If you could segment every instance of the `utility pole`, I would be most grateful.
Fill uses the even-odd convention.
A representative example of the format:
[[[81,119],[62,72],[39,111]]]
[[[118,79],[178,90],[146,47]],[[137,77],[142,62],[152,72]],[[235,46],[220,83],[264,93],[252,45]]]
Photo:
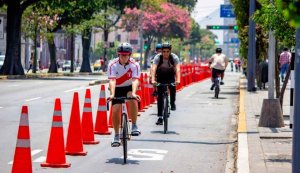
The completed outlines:
[[[300,104],[297,104],[298,102],[300,103],[300,27],[298,27],[296,33],[296,39],[295,58],[295,97],[294,102],[295,100],[294,109],[294,115],[293,136],[292,156],[292,173],[299,173],[300,171],[300,145],[300,116],[299,118],[300,110]]]
[[[247,90],[251,92],[252,91],[256,91],[255,84],[255,72],[256,54],[256,46],[255,42],[256,32],[255,23],[251,18],[249,22],[249,26],[248,39],[249,37],[248,46],[248,54],[247,77],[248,82],[247,83]],[[255,6],[256,0],[250,0],[250,2],[249,15],[251,16],[254,14],[256,6],[255,8]]]
[[[141,9],[141,13],[139,17],[139,31],[140,47],[140,60],[139,58],[140,68],[144,67],[143,66],[143,58],[142,60],[143,54],[143,48],[144,46],[143,43],[144,45],[143,41],[144,43],[143,38],[143,29],[142,25],[143,21],[142,22],[143,18],[143,9],[142,11]],[[142,2],[140,8],[142,9],[143,7],[143,5]],[[145,56],[144,58],[146,58]]]

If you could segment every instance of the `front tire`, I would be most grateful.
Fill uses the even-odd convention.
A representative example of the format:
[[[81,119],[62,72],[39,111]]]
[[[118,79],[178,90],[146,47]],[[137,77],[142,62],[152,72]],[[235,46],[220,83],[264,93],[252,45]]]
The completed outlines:
[[[127,144],[128,132],[128,128],[126,116],[128,115],[125,114],[124,116],[122,113],[122,134],[123,132],[122,137],[123,150],[124,156],[124,162],[126,165],[127,161]]]
[[[168,115],[169,117],[168,112],[168,100],[166,96],[165,96],[163,104],[163,113],[164,127],[164,134],[166,134],[168,130]]]

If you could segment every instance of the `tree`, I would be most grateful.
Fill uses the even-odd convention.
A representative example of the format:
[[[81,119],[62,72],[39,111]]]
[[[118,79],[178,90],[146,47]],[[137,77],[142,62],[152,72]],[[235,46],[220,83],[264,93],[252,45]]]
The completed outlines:
[[[194,7],[195,7],[197,0],[183,0],[185,1],[181,0],[169,0],[167,1],[177,5],[181,6],[188,9],[189,12],[193,11]]]
[[[155,38],[160,38],[164,37],[171,38],[180,38],[189,37],[189,33],[191,29],[192,21],[187,11],[182,9],[175,5],[170,3],[164,3],[160,5],[161,9],[156,9],[152,7],[147,7],[147,11],[145,10],[143,11],[135,8],[131,9],[129,8],[125,9],[125,14],[122,20],[122,25],[126,31],[137,31],[140,24],[136,22],[139,18],[142,12],[143,14],[143,20],[142,24],[143,31],[143,35],[146,40],[145,42],[147,46],[144,58],[144,68],[148,67],[147,66],[147,59],[150,49],[152,43]]]
[[[0,7],[4,6],[5,4],[7,7],[7,30],[6,51],[6,57],[3,65],[1,69],[0,70],[0,74],[7,75],[24,75],[24,70],[21,63],[21,49],[21,23],[22,15],[26,8],[33,4],[34,4],[40,1],[41,0],[0,0]]]

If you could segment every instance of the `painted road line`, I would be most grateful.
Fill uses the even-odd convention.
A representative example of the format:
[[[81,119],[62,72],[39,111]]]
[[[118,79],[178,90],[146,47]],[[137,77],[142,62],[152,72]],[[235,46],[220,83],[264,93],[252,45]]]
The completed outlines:
[[[247,130],[247,125],[245,107],[244,109],[245,103],[244,105],[245,97],[245,90],[244,86],[241,86],[242,80],[244,79],[240,79],[240,98],[238,122],[238,131],[237,129],[238,135],[238,147],[237,166],[237,173],[248,173],[250,172],[249,161],[248,141]]]
[[[40,97],[35,97],[37,98],[33,98],[25,100],[27,102],[37,100],[42,98]]]
[[[81,90],[85,88],[86,87],[78,87],[80,88],[76,88],[64,91],[65,93],[75,91]]]
[[[16,85],[10,85],[7,87],[17,87],[21,85],[18,84],[14,84]]]
[[[31,151],[31,156],[33,156],[43,151],[44,150],[38,149],[34,150]],[[13,161],[11,161],[7,164],[13,164]]]
[[[45,161],[46,161],[46,157],[44,156],[42,156],[38,158],[33,161],[33,162],[37,163],[41,163]]]

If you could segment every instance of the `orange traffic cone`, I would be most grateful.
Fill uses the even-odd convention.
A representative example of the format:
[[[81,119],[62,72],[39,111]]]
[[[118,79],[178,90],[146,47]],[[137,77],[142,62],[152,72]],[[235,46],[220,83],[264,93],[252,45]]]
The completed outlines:
[[[97,114],[95,128],[95,134],[105,135],[109,135],[112,133],[108,130],[107,115],[107,109],[105,91],[105,86],[103,85],[101,85],[100,95],[99,98]]]
[[[73,100],[71,113],[70,120],[69,124],[68,131],[66,146],[66,154],[69,155],[85,155],[88,153],[87,152],[83,150],[83,146],[82,133],[80,118],[80,112],[79,103],[78,92],[75,92],[74,95]]]
[[[32,173],[32,161],[31,156],[30,137],[29,123],[28,116],[28,107],[23,105],[22,109],[19,126],[17,143],[16,146],[13,164],[12,169],[12,173]]]
[[[85,99],[83,111],[82,118],[82,132],[83,144],[99,144],[99,141],[96,141],[94,137],[94,133],[93,120],[92,111],[91,98],[91,94],[90,89],[86,89]]]
[[[64,150],[65,148],[64,142],[63,125],[62,119],[61,102],[59,98],[58,97],[55,101],[55,102],[52,125],[49,142],[47,155],[46,162],[42,163],[41,165],[42,167],[46,167],[65,168],[70,167],[71,163],[66,163],[66,159]]]

